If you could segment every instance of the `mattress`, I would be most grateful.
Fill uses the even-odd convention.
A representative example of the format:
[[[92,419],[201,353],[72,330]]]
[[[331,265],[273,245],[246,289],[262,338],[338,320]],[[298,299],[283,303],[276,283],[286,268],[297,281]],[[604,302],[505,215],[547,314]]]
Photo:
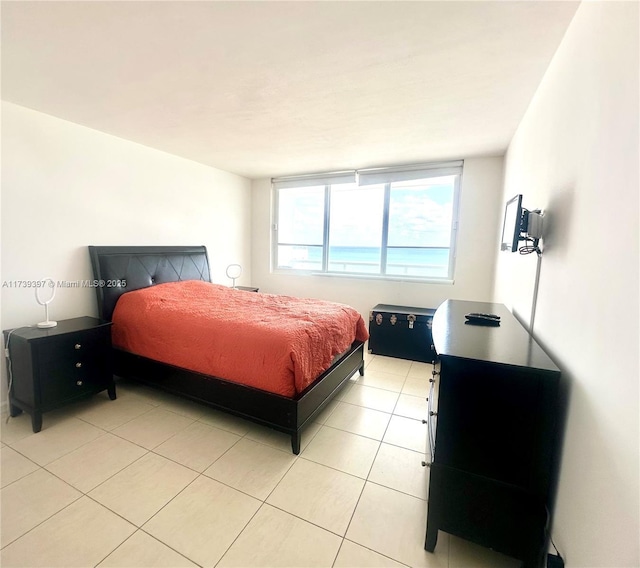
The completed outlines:
[[[184,281],[161,284],[123,294],[117,302],[113,316],[112,340],[114,347],[147,358],[285,396],[294,398],[330,367],[335,357],[347,349],[355,341],[367,341],[368,332],[361,316],[354,308],[340,303],[288,296],[248,292],[200,281]]]

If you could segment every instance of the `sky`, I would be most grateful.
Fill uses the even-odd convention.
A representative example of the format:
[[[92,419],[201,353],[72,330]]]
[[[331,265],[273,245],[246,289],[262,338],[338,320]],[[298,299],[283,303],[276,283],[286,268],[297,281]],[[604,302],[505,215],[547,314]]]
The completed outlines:
[[[389,237],[389,246],[433,246],[448,247],[450,243],[450,232],[453,208],[454,176],[393,183],[391,187]],[[381,242],[384,199],[384,185],[358,186],[354,184],[343,184],[332,188],[330,239],[331,246],[379,247]],[[279,190],[279,243],[322,245],[323,232],[324,186],[316,186],[299,190]]]

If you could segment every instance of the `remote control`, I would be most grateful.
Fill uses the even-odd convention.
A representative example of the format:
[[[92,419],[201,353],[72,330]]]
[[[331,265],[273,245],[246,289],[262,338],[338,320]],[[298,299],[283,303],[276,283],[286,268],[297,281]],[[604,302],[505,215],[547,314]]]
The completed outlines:
[[[481,313],[477,313],[473,312],[472,313],[468,313],[465,317],[469,318],[476,317],[485,318],[489,318],[498,321],[500,320],[500,316],[496,315],[497,314]]]
[[[473,325],[494,326],[500,326],[500,317],[493,314],[470,313],[465,315],[466,320],[465,323]]]

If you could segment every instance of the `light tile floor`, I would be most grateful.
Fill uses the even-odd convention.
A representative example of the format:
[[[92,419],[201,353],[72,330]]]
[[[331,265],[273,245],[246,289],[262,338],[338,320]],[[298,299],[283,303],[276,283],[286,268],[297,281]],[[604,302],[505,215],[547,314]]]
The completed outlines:
[[[118,400],[110,401],[105,393],[45,415],[41,432],[33,435],[29,416],[22,415],[1,424],[1,566],[6,567],[230,567],[271,566],[382,567],[516,568],[519,562],[441,532],[434,554],[423,550],[427,506],[428,468],[422,467],[426,444],[426,426],[422,424],[431,368],[426,364],[368,355],[365,377],[356,376],[303,434],[301,455],[292,455],[288,436],[130,382],[118,381]]]

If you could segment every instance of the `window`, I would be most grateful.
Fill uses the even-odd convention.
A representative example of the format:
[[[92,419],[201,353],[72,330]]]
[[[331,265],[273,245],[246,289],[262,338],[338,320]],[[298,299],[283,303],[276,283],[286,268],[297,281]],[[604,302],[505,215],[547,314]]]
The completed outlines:
[[[457,203],[463,162],[399,168],[386,168],[329,174],[325,176],[305,176],[272,180],[276,198],[273,224],[274,266],[277,270],[350,275],[372,275],[390,278],[452,280],[453,269]]]
[[[278,193],[278,267],[282,267],[308,270],[321,271],[323,266],[324,218],[325,185],[302,188],[281,189]]]

